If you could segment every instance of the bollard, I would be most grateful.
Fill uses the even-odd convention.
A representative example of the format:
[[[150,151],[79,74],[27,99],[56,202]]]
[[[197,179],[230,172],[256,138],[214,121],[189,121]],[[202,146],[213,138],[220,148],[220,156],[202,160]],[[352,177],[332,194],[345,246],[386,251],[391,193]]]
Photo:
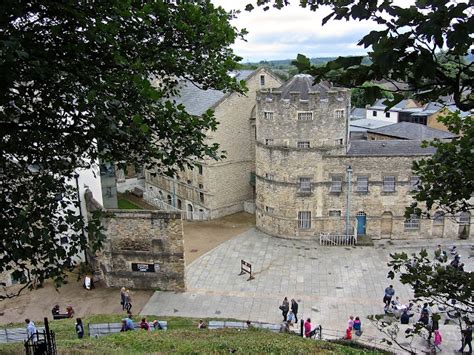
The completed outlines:
[[[304,331],[304,320],[302,319],[300,319],[300,336],[303,337]]]

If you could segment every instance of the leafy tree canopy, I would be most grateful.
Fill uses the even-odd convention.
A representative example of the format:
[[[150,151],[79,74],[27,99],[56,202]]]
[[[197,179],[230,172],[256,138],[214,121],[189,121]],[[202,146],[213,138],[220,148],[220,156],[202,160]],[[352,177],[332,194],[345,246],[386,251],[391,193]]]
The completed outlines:
[[[471,196],[474,190],[474,155],[473,151],[474,133],[473,116],[468,116],[461,119],[459,111],[453,113],[449,113],[438,119],[448,127],[449,131],[459,135],[448,143],[437,139],[423,144],[428,145],[436,147],[436,153],[428,159],[423,159],[413,162],[412,172],[420,177],[418,188],[413,194],[415,201],[406,212],[407,217],[414,213],[418,215],[425,213],[430,217],[430,211],[437,211],[445,215],[455,215],[461,212],[468,212],[473,209]]]
[[[239,59],[228,46],[244,34],[228,24],[232,14],[214,6],[210,1],[109,1],[105,2],[73,1],[60,2],[47,0],[36,2],[5,0],[0,5],[0,233],[0,272],[12,269],[27,273],[28,285],[33,280],[41,282],[50,276],[60,283],[64,275],[63,269],[80,250],[88,246],[81,229],[88,228],[93,241],[91,247],[100,247],[100,228],[96,217],[87,227],[72,207],[78,202],[75,190],[69,183],[77,169],[91,167],[96,161],[124,162],[141,166],[161,165],[164,169],[180,168],[192,164],[195,159],[219,158],[218,145],[205,142],[206,131],[215,130],[217,123],[210,110],[200,117],[190,116],[182,106],[176,106],[172,100],[179,79],[184,78],[203,88],[243,92],[244,86],[228,75]],[[61,238],[67,236],[71,244],[67,251],[61,244]]]
[[[369,54],[370,64],[362,63],[363,57],[340,57],[321,68],[311,66],[308,59],[302,55],[298,56],[296,63],[301,69],[313,75],[317,80],[328,79],[341,86],[350,87],[360,87],[366,82],[386,80],[396,85],[401,81],[410,85],[408,89],[400,88],[395,90],[395,103],[403,98],[400,92],[409,91],[420,101],[438,100],[442,96],[451,95],[459,109],[466,111],[474,108],[473,94],[472,90],[474,79],[474,66],[472,62],[468,64],[464,59],[473,46],[474,17],[472,15],[474,8],[472,1],[426,0],[417,0],[412,6],[397,6],[390,0],[315,0],[311,1],[300,0],[300,5],[316,12],[323,6],[328,6],[333,11],[323,19],[323,25],[330,20],[371,20],[384,27],[379,30],[373,30],[362,38],[358,44],[370,49]],[[280,9],[289,4],[288,0],[257,0],[256,4],[268,10],[271,6]],[[381,97],[381,88],[374,85],[364,89],[367,101],[372,102]],[[248,4],[246,10],[252,10],[255,6]],[[439,58],[442,51],[444,58]]]
[[[351,89],[351,106],[354,107],[364,108],[367,105],[371,105],[375,103],[372,101],[368,101],[366,96],[365,93],[364,87],[371,86],[373,86],[372,85],[368,83],[364,83],[361,88],[355,88]],[[390,93],[383,90],[383,88],[382,87],[381,95],[382,97],[387,99],[389,100],[393,100],[393,95]]]

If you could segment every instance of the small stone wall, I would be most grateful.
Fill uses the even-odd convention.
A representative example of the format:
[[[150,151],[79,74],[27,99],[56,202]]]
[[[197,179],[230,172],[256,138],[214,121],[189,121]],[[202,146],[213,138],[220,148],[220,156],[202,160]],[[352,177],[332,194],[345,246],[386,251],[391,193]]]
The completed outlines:
[[[181,214],[176,212],[164,211],[136,210],[118,210],[114,209],[105,211],[103,223],[107,237],[102,250],[92,257],[92,261],[109,287],[124,287],[136,289],[155,289],[173,291],[185,291],[185,271],[183,237]],[[88,207],[97,208],[91,201],[91,196],[85,196],[89,200]]]

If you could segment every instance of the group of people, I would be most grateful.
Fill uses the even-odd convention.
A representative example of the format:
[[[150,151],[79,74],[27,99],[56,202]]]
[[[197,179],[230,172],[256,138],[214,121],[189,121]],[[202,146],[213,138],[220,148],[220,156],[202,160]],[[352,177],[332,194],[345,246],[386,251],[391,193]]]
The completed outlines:
[[[294,300],[296,299],[291,299],[291,306],[290,303],[287,297],[284,297],[282,304],[279,307],[282,313],[283,318],[283,322],[287,322],[291,325],[298,322],[297,313],[298,315],[298,303]]]
[[[66,318],[73,318],[75,313],[75,312],[72,306],[70,305],[66,307],[66,313],[61,314],[60,310],[60,306],[56,304],[52,309],[52,311],[53,319]]]
[[[132,303],[130,292],[130,290],[129,290],[124,287],[122,287],[120,291],[120,303],[122,307],[122,310],[127,311],[127,313],[131,313]]]
[[[26,326],[28,339],[32,339],[35,343],[38,339],[37,336],[37,330],[35,325],[34,322],[29,319],[25,319]],[[77,335],[80,340],[84,337],[84,327],[81,318],[76,318],[75,329]]]

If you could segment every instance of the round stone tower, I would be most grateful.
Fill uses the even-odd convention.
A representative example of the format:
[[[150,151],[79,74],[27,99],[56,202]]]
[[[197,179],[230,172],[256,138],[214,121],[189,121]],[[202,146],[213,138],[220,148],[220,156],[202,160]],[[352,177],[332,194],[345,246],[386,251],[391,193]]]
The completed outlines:
[[[312,236],[318,233],[317,217],[321,215],[324,182],[322,176],[324,154],[345,154],[348,135],[348,117],[350,105],[350,90],[333,87],[325,83],[314,84],[314,80],[310,75],[298,74],[277,89],[263,90],[257,95],[256,125],[257,131],[256,154],[256,223],[258,228],[269,234],[289,238],[302,238]]]

